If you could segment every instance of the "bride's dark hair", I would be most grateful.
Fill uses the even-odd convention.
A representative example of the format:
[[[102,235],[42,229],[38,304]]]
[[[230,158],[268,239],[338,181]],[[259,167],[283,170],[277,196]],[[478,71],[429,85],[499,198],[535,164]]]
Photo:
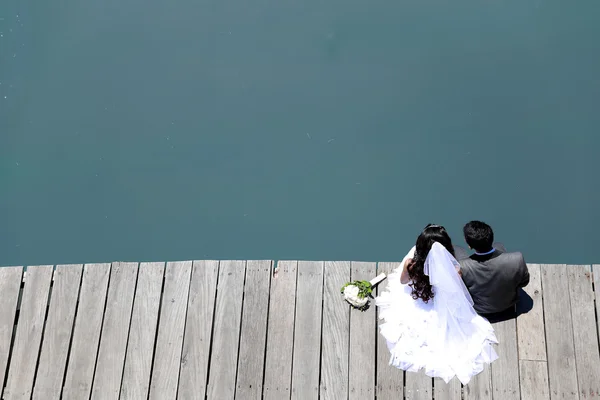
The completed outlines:
[[[431,224],[428,224],[424,229],[417,239],[416,243],[416,247],[413,259],[408,269],[408,274],[411,281],[409,285],[412,290],[411,294],[414,300],[421,298],[426,303],[434,297],[434,294],[428,277],[424,272],[424,267],[425,261],[434,242],[441,243],[454,257],[454,250],[451,239],[443,226]]]

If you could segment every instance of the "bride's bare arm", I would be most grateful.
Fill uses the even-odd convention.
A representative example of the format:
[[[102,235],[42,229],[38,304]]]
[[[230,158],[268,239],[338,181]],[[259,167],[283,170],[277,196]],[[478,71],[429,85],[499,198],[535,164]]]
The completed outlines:
[[[409,267],[412,262],[412,258],[409,258],[404,262],[403,269],[401,276],[401,283],[403,284],[407,284],[410,280],[409,274],[408,273]]]
[[[460,263],[456,261],[453,262],[453,263],[455,267],[455,269],[458,275],[462,277],[462,272],[460,267]]]

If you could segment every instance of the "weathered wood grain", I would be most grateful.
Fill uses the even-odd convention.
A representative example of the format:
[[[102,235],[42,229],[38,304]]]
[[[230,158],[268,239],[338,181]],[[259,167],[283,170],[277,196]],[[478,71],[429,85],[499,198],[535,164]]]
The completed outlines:
[[[350,262],[331,262],[327,261],[324,265],[324,282],[323,323],[321,369],[320,395],[322,400],[348,399],[348,370],[349,362],[349,331],[350,307],[342,298],[340,291],[342,286],[350,280]]]
[[[349,364],[349,400],[358,399],[362,400],[375,398],[375,375],[376,353],[375,339],[376,337],[376,318],[375,305],[373,300],[369,309],[363,312],[356,310],[352,310],[350,317],[350,341]],[[351,280],[372,280],[376,275],[376,264],[369,262],[351,262]]]
[[[176,398],[179,379],[179,370],[181,358],[186,316],[192,266],[192,260],[182,262],[168,262],[165,271],[164,293],[162,297],[159,323],[149,396],[150,400],[172,400]]]
[[[124,263],[118,262],[112,264],[108,292],[96,366],[92,389],[91,400],[104,399],[108,400],[112,399],[118,400],[120,393],[127,344],[138,271],[138,263]]]
[[[424,370],[417,372],[406,372],[405,379],[405,399],[410,400],[427,400],[432,399],[432,378],[425,374]]]
[[[86,264],[84,267],[79,302],[68,363],[62,398],[77,400],[85,398],[89,398],[92,384],[103,317],[110,271],[110,264]]]
[[[23,271],[23,267],[2,267],[0,270],[0,293],[2,297],[2,301],[0,301],[0,382],[4,382],[8,361],[17,308],[17,304],[20,290]],[[2,389],[0,389],[1,396]]]
[[[530,297],[533,302],[532,309],[525,313],[518,316],[517,321],[517,331],[519,359],[528,360],[536,360],[547,361],[543,306],[543,294],[541,280],[541,270],[539,264],[528,264],[528,268],[530,275],[530,282],[524,289],[525,293]],[[521,298],[520,302],[529,301]]]
[[[548,368],[549,374],[550,394],[552,399],[574,398],[578,397],[578,387],[573,332],[570,301],[566,298],[569,290],[567,271],[565,265],[541,265],[542,285],[544,296],[544,318],[546,334]]]
[[[468,384],[464,386],[463,391],[465,400],[491,400],[493,395],[492,393],[491,370],[490,365],[485,365],[484,370],[480,373],[472,378]]]
[[[37,376],[34,388],[33,398],[41,400],[56,399],[60,397],[65,372],[70,341],[73,330],[76,309],[80,287],[83,268],[81,265],[60,265],[56,267],[47,321],[41,351]]]
[[[42,338],[45,316],[53,270],[53,266],[32,266],[27,268],[27,281],[24,287],[18,324],[16,330],[12,356],[9,368],[8,377],[3,398],[8,400],[17,399],[31,399],[35,372]]]
[[[600,396],[600,357],[598,345],[598,336],[594,306],[594,294],[592,286],[591,265],[567,265],[567,270],[572,319],[578,383],[579,395],[581,399],[596,398]]]
[[[279,261],[276,274],[271,281],[266,355],[265,370],[264,398],[277,400],[291,397],[291,376],[293,349],[297,271],[297,261]]]
[[[265,359],[265,353],[270,282],[273,266],[272,261],[252,261],[248,260],[246,268],[246,275],[244,291],[244,297],[240,346],[236,387],[236,399],[244,400],[261,399],[263,387],[263,375]]]
[[[193,265],[188,302],[187,316],[180,371],[178,398],[182,399],[205,398],[208,375],[210,345],[219,268],[219,261],[194,261]]]
[[[323,262],[316,262],[298,261],[298,268],[296,309],[292,377],[292,399],[302,400],[319,399],[319,383],[320,351],[322,320],[323,278]]]
[[[521,388],[521,400],[550,400],[548,376],[547,362],[543,361],[519,360]]]
[[[270,261],[248,261],[244,276],[233,267],[225,277],[216,260],[168,264],[164,296],[161,292],[165,263],[141,264],[136,288],[136,276],[122,275],[120,264],[100,264],[57,266],[50,294],[52,267],[30,267],[24,287],[18,327],[13,331],[22,275],[22,267],[0,268],[0,371],[8,374],[4,398],[60,399],[61,383],[66,373],[62,399],[119,398],[125,399],[226,398],[248,399],[269,398],[325,399],[372,398],[384,399],[395,398],[418,399],[461,399],[461,384],[455,377],[448,386],[440,379],[431,380],[427,375],[408,373],[404,389],[403,371],[389,366],[389,353],[384,339],[377,334],[375,302],[367,313],[349,309],[339,292],[343,283],[355,279],[371,279],[379,273],[387,273],[399,263],[380,263],[376,272],[372,263],[330,262],[280,262],[277,277],[272,279]],[[500,358],[478,375],[462,390],[465,399],[533,399],[594,398],[600,395],[600,352],[598,346],[598,296],[594,289],[600,287],[600,273],[594,274],[590,266],[541,265],[529,264],[531,282],[524,290],[533,300],[533,308],[513,320],[495,323]],[[221,343],[212,344],[213,359],[208,377],[211,339],[219,331]],[[215,307],[221,315],[234,316],[227,321],[217,319],[211,335]],[[15,338],[8,368],[8,363],[12,334]],[[156,337],[157,353],[152,362]]]
[[[219,279],[215,310],[214,331],[212,342],[212,352],[210,362],[210,368],[207,391],[209,399],[233,399],[235,395],[236,374],[241,322],[246,261],[220,261]]]
[[[447,385],[441,378],[435,378],[434,380],[433,397],[437,400],[462,400],[462,390],[461,383],[455,376]]]
[[[509,319],[507,320],[493,324],[496,336],[498,340],[497,351],[499,358],[491,364],[491,370],[493,394],[493,399],[520,400],[519,372],[517,334],[516,331],[516,323],[515,319]]]
[[[378,400],[395,400],[403,396],[404,386],[404,371],[390,365],[390,353],[385,338],[379,334],[379,330],[377,327],[377,366],[376,387]],[[377,275],[384,273],[387,275],[400,266],[400,262],[379,262],[377,268]],[[376,292],[379,296],[387,285],[387,280],[385,280],[376,287]],[[380,310],[375,309],[378,316]],[[377,316],[378,325],[381,322]]]
[[[141,263],[138,274],[138,278],[131,319],[130,329],[121,388],[121,400],[147,399],[149,390],[150,379],[160,304],[165,265],[163,261],[154,263]]]

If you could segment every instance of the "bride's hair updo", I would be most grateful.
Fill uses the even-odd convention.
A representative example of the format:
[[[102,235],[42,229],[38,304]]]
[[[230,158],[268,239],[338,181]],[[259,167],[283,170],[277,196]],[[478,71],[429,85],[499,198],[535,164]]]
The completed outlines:
[[[416,243],[416,247],[413,259],[408,269],[408,274],[411,281],[409,285],[412,290],[412,296],[415,300],[420,298],[426,303],[434,297],[434,294],[428,277],[424,272],[424,267],[425,261],[434,242],[438,242],[442,245],[454,256],[454,250],[451,239],[443,226],[431,224],[428,224],[424,229],[417,239]]]

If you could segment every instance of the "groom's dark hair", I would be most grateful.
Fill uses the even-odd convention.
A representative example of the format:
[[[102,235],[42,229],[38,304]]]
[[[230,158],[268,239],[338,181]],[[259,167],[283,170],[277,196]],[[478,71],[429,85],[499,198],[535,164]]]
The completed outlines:
[[[492,228],[487,224],[480,221],[471,221],[464,226],[463,231],[465,240],[469,246],[477,252],[484,252],[492,250],[494,239],[494,234]]]

